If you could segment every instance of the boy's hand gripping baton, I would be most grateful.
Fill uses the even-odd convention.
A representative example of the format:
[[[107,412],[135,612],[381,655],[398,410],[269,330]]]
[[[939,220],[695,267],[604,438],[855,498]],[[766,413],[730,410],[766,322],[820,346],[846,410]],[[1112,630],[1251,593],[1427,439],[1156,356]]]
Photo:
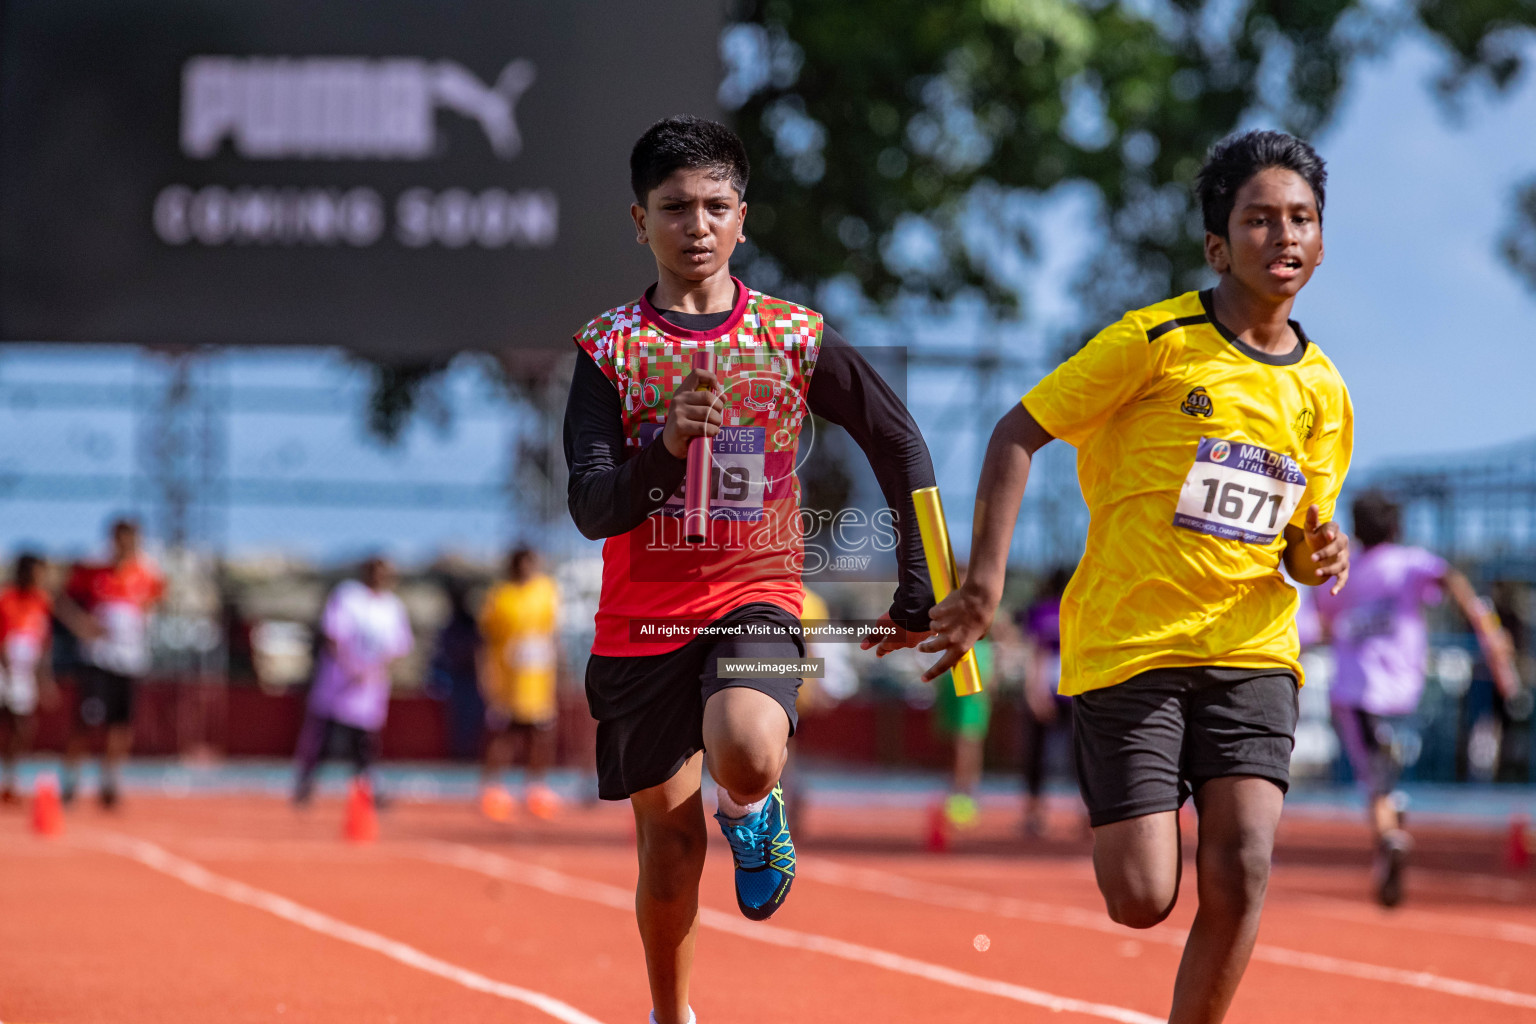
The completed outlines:
[[[912,495],[923,548],[936,600],[941,601],[960,585],[938,488],[932,486],[913,490]],[[955,695],[962,696],[980,693],[983,689],[979,668],[973,649],[967,651],[951,671]]]
[[[709,497],[712,457],[712,441],[707,435],[691,438],[688,446],[685,485],[684,538],[686,543],[703,543],[708,539],[710,519]],[[713,350],[706,348],[693,353],[692,364],[694,369],[714,370],[715,363]],[[701,386],[697,390],[709,390]]]

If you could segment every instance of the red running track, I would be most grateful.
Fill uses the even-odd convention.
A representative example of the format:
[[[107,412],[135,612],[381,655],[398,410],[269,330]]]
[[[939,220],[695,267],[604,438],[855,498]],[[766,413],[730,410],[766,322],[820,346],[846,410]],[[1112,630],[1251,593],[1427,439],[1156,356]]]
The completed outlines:
[[[456,804],[403,804],[384,815],[381,841],[358,847],[340,840],[340,804],[323,801],[304,813],[269,798],[145,796],[111,816],[88,806],[72,813],[62,838],[33,837],[23,813],[0,814],[0,1020],[13,1024],[220,1022],[644,1022],[649,1003],[630,902],[636,869],[626,807],[571,808],[559,821],[495,825]],[[704,913],[692,1002],[703,1024],[964,1020],[968,1022],[1105,1021],[1151,1024],[1165,1014],[1183,936],[1195,910],[1192,887],[1168,922],[1145,933],[1120,928],[1104,917],[1077,825],[1063,813],[1045,842],[1013,839],[1017,816],[991,810],[944,855],[924,853],[921,812],[811,807],[800,837],[801,873],[790,902],[767,926],[746,922],[735,912],[724,841],[712,842],[702,893]],[[1498,832],[1424,827],[1404,908],[1383,912],[1368,901],[1363,825],[1291,816],[1283,827],[1260,946],[1228,1020],[1256,1024],[1399,1021],[1536,1022],[1536,874],[1504,871]]]

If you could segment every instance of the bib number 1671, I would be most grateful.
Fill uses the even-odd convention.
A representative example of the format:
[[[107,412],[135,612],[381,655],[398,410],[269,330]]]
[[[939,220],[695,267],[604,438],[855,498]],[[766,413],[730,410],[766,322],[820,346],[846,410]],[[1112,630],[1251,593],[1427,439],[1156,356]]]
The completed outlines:
[[[1202,511],[1208,514],[1212,512],[1225,519],[1255,524],[1267,505],[1269,509],[1267,528],[1272,531],[1276,528],[1284,495],[1253,487],[1245,487],[1243,483],[1236,481],[1223,481],[1215,477],[1209,477],[1199,481],[1207,491]],[[1252,511],[1244,516],[1246,506],[1245,495],[1253,496]]]
[[[1181,489],[1173,522],[1180,528],[1245,543],[1270,544],[1290,519],[1305,490],[1306,478],[1293,457],[1237,439],[1202,438]]]

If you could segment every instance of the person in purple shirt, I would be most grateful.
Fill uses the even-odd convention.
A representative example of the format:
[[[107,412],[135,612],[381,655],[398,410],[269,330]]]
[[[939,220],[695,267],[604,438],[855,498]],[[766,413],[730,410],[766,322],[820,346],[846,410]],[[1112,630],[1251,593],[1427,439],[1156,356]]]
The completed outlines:
[[[334,743],[343,745],[357,775],[365,777],[378,754],[379,736],[386,720],[391,685],[390,670],[393,663],[413,650],[413,636],[404,604],[393,591],[396,573],[388,560],[375,556],[364,563],[359,580],[345,580],[334,589],[324,609],[321,626],[323,643],[298,745],[294,802],[303,805],[312,797],[314,773]]]
[[[1394,792],[1402,766],[1393,728],[1416,709],[1424,686],[1428,641],[1423,609],[1447,592],[1470,623],[1498,688],[1508,698],[1519,689],[1510,642],[1490,607],[1478,598],[1467,578],[1431,551],[1399,544],[1399,506],[1379,492],[1366,492],[1352,506],[1355,538],[1365,548],[1353,561],[1348,586],[1335,595],[1322,588],[1316,593],[1317,611],[1336,658],[1336,671],[1329,693],[1334,725],[1357,781],[1367,792],[1377,851],[1374,875],[1377,900],[1389,907],[1402,901],[1404,865],[1411,845]]]

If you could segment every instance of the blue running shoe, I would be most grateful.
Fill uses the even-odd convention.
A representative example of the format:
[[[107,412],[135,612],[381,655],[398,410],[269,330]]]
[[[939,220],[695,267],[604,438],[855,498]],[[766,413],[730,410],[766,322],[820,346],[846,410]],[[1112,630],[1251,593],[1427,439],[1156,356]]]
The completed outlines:
[[[716,816],[733,852],[735,889],[740,912],[749,919],[759,921],[768,919],[785,902],[794,877],[796,858],[784,808],[782,787],[777,783],[760,811],[739,820],[717,812]]]

